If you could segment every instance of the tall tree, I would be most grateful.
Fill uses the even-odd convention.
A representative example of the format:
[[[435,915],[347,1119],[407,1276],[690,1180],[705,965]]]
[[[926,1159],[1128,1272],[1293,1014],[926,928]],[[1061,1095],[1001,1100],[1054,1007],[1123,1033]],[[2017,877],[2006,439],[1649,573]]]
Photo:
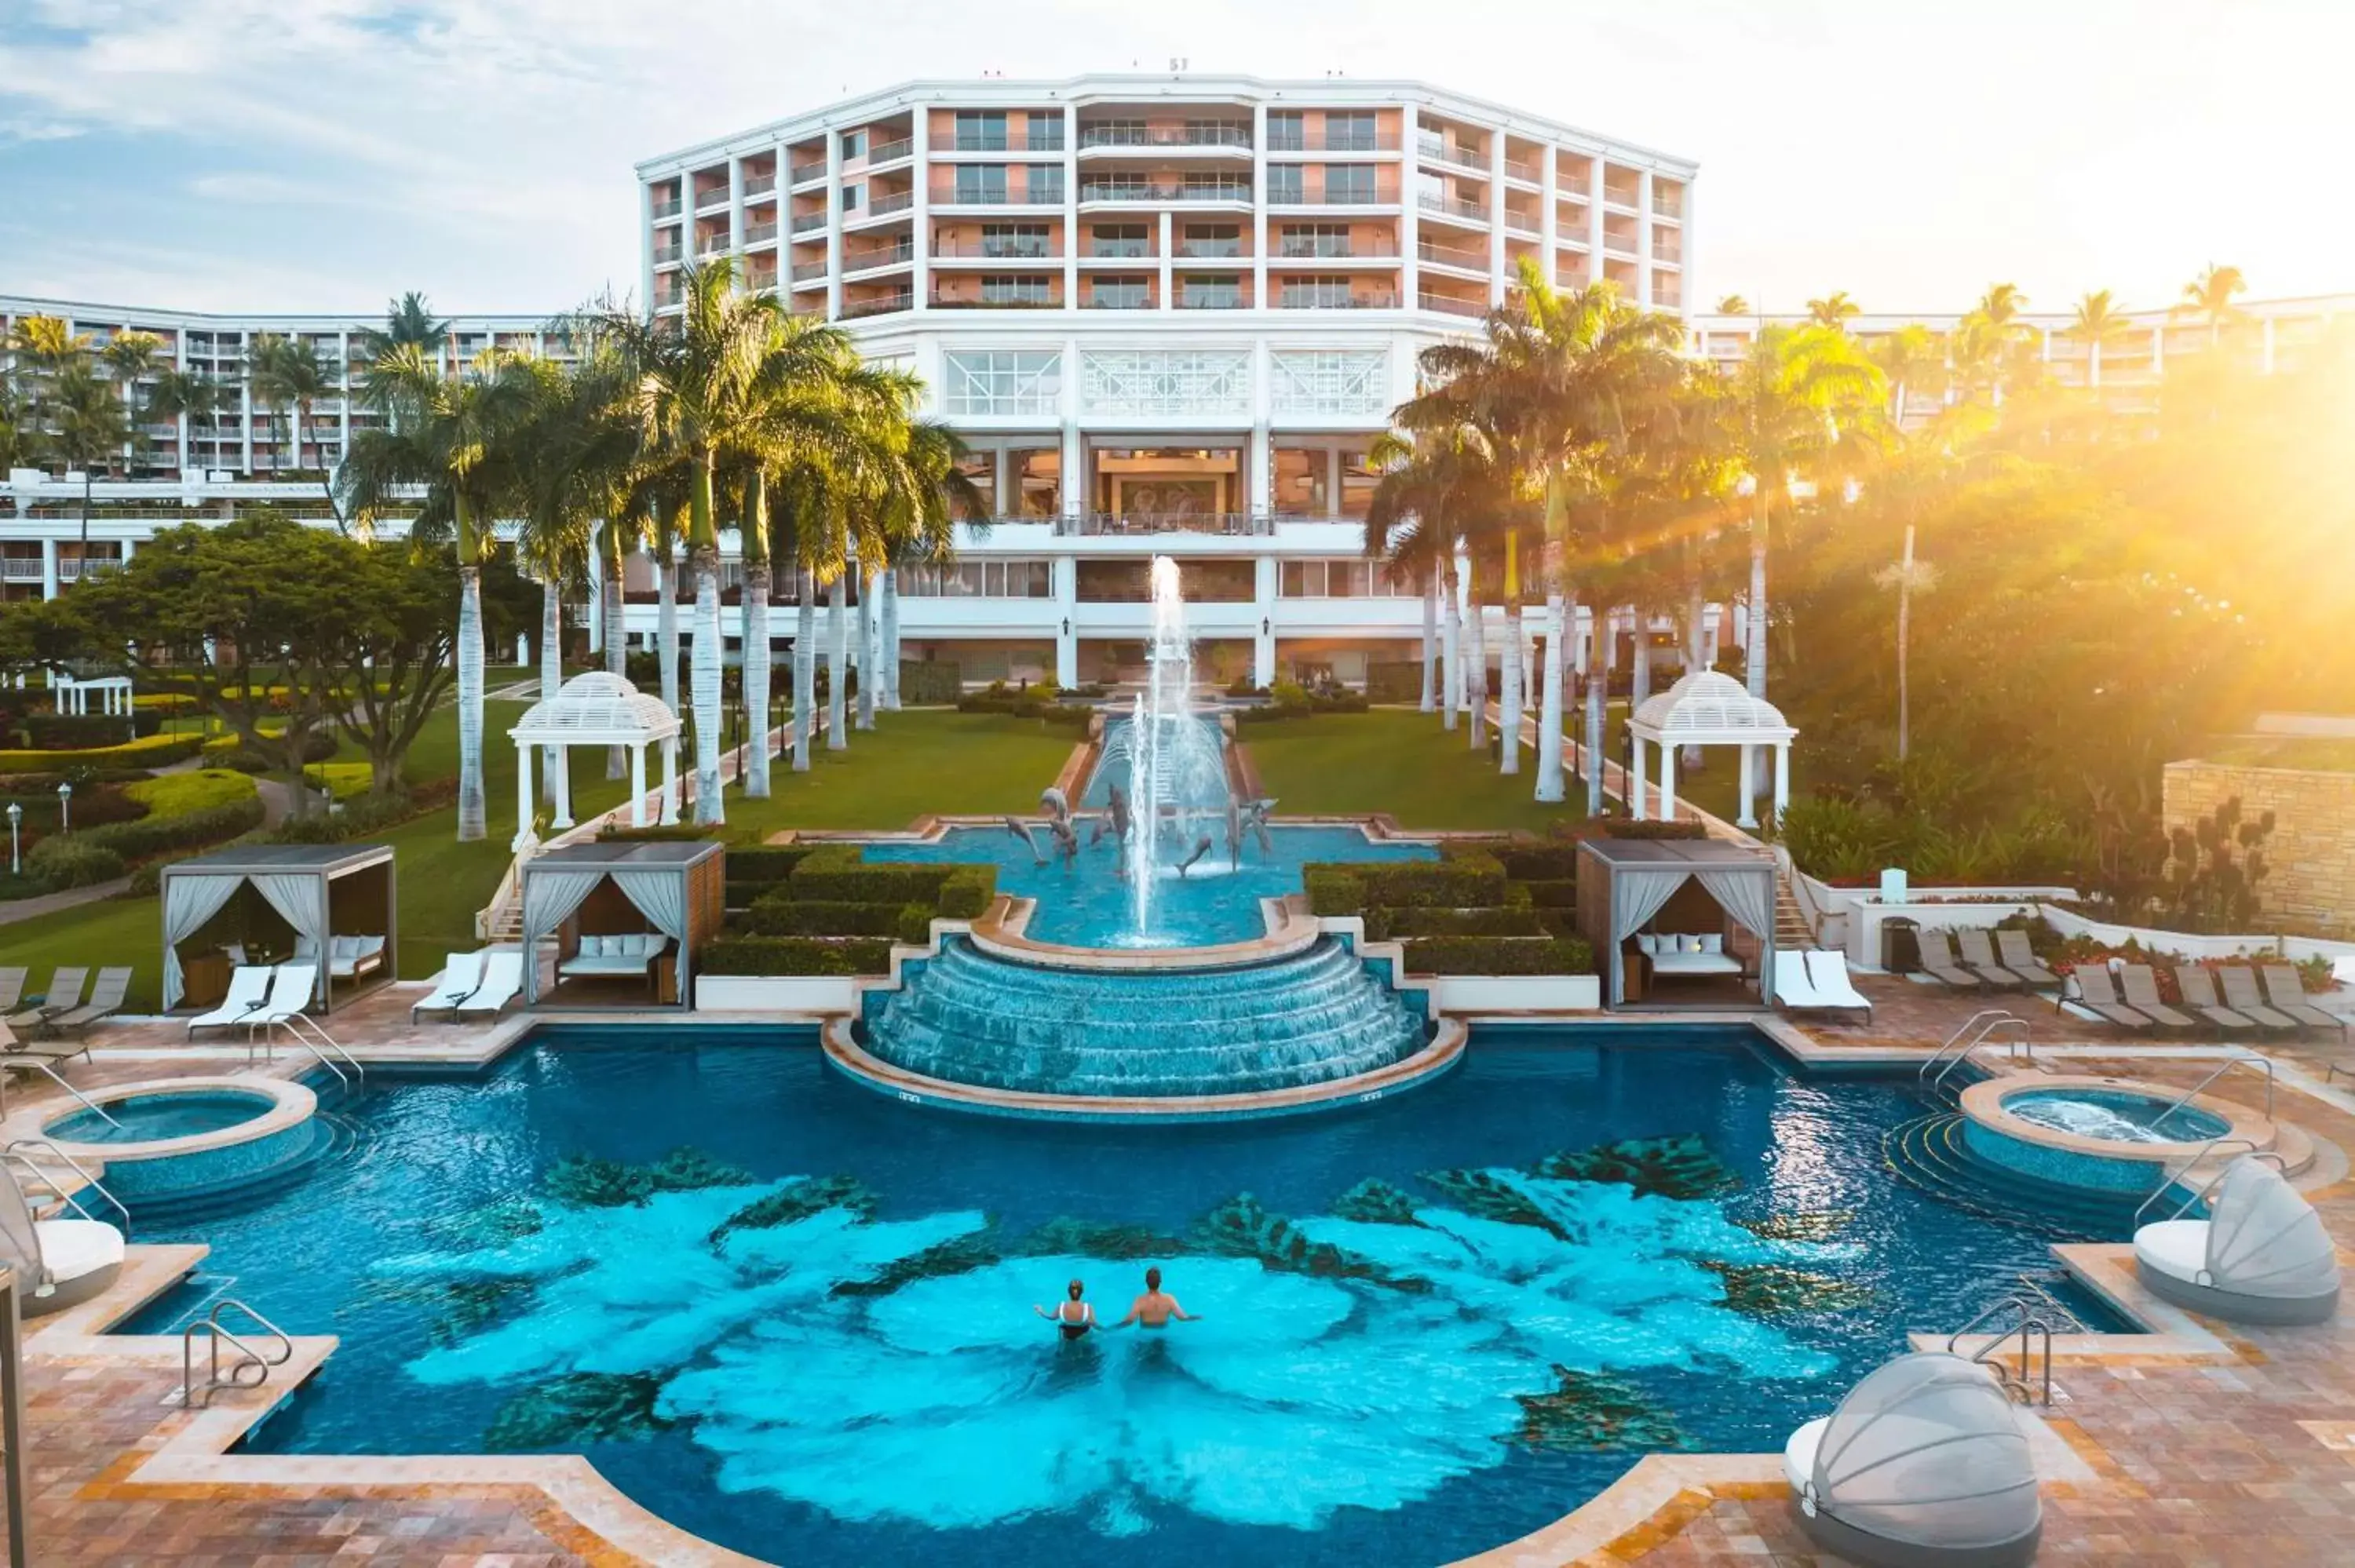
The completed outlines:
[[[309,339],[265,333],[257,335],[248,349],[248,379],[255,401],[265,408],[277,408],[286,418],[287,442],[296,469],[304,469],[303,448],[314,435],[314,411],[318,401],[337,392],[336,381],[315,343]],[[332,479],[332,467],[323,456],[318,471],[322,489],[340,529],[344,523]]]
[[[1738,292],[1723,296],[1716,304],[1716,313],[1726,315],[1743,315],[1752,313],[1752,306],[1745,297]]]
[[[1825,297],[1806,301],[1806,309],[1810,323],[1844,331],[1848,321],[1860,313],[1860,306],[1844,291],[1838,291]]]
[[[83,477],[80,513],[80,570],[87,571],[93,475],[101,463],[112,468],[132,436],[131,419],[115,388],[91,357],[79,355],[48,378],[45,440],[69,471],[79,470]]]
[[[2115,307],[2112,291],[2105,289],[2088,292],[2075,304],[2072,323],[2062,331],[2063,335],[2083,345],[2087,355],[2088,386],[2097,389],[2101,384],[2102,354],[2105,348],[2124,334],[2128,324],[2121,312]]]
[[[1913,410],[1914,395],[1933,388],[1945,367],[1945,347],[1939,336],[1919,323],[1910,323],[1873,339],[1868,352],[1890,391],[1889,417],[1893,424],[1903,428]]]
[[[2245,278],[2239,267],[2211,264],[2184,288],[2182,310],[2204,317],[2209,324],[2211,345],[2219,340],[2223,326],[2242,319],[2243,313],[2232,301],[2246,289]]]
[[[222,385],[202,373],[167,367],[157,372],[144,396],[143,417],[149,420],[171,419],[184,437],[193,438],[200,425],[208,431],[223,398]]]

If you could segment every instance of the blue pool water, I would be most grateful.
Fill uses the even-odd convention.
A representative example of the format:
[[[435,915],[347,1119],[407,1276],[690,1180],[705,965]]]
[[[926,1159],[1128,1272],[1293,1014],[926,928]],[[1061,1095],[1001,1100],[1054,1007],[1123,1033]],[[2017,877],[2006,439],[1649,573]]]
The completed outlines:
[[[65,1141],[85,1143],[132,1143],[177,1139],[221,1130],[253,1119],[272,1110],[276,1101],[267,1095],[229,1090],[144,1095],[126,1099],[101,1102],[105,1116],[85,1108],[48,1126],[46,1135]]]
[[[1003,828],[954,827],[933,844],[875,843],[864,846],[870,861],[900,863],[989,862],[997,865],[999,891],[1038,900],[1027,934],[1042,942],[1091,947],[1188,947],[1250,939],[1263,933],[1258,900],[1299,892],[1302,863],[1327,861],[1388,862],[1436,859],[1437,852],[1430,843],[1374,842],[1356,827],[1277,827],[1271,830],[1273,856],[1263,853],[1255,841],[1246,841],[1238,868],[1229,858],[1220,823],[1208,828],[1216,842],[1209,853],[1182,878],[1173,867],[1163,867],[1154,928],[1141,938],[1134,932],[1131,891],[1116,875],[1117,848],[1109,834],[1091,848],[1089,823],[1079,828],[1082,851],[1072,865],[1053,858],[1039,867],[1029,848]]]
[[[2030,1091],[2004,1096],[2001,1108],[2019,1119],[2052,1129],[2105,1140],[2132,1143],[2200,1142],[2220,1137],[2232,1128],[2226,1118],[2191,1106],[2179,1106],[2175,1097],[2136,1092],[2075,1088]]]
[[[1922,1108],[1898,1082],[1797,1076],[1732,1029],[1483,1029],[1461,1070],[1407,1098],[1295,1122],[1144,1128],[1005,1122],[911,1110],[833,1075],[805,1032],[544,1030],[482,1077],[378,1084],[352,1109],[361,1136],[288,1194],[146,1240],[209,1241],[208,1270],[290,1330],[343,1336],[326,1372],[259,1432],[258,1447],[304,1453],[581,1451],[634,1498],[684,1527],[773,1562],[1015,1566],[1049,1563],[1428,1565],[1505,1542],[1575,1508],[1647,1449],[1771,1450],[1917,1329],[1950,1328],[2051,1260],[2042,1239],[1901,1186],[1883,1169],[1882,1133]],[[1151,1262],[1199,1322],[1062,1343],[1030,1312],[1074,1277],[1116,1318]],[[185,1294],[133,1326],[155,1332],[186,1308]]]

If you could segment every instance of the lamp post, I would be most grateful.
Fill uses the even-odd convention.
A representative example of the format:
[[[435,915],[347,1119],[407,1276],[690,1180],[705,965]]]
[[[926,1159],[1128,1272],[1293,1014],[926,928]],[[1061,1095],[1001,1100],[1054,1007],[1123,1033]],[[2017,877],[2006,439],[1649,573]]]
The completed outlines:
[[[70,834],[70,800],[72,793],[72,787],[69,782],[60,782],[57,790],[60,803],[60,834]]]
[[[21,865],[19,851],[19,828],[23,813],[21,805],[12,800],[6,809],[11,842],[11,876],[20,874]]]

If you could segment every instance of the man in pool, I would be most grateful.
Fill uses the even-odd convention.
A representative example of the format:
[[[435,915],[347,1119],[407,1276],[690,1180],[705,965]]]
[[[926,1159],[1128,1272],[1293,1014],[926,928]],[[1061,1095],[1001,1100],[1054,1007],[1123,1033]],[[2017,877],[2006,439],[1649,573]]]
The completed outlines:
[[[1083,1300],[1083,1281],[1075,1278],[1068,1283],[1066,1301],[1060,1302],[1051,1313],[1041,1305],[1034,1304],[1034,1313],[1055,1323],[1063,1340],[1074,1340],[1083,1338],[1095,1325],[1092,1305]]]
[[[1114,1328],[1125,1327],[1133,1323],[1142,1328],[1158,1330],[1164,1328],[1173,1319],[1181,1321],[1199,1321],[1199,1315],[1187,1313],[1175,1297],[1163,1291],[1161,1271],[1156,1267],[1149,1267],[1146,1276],[1146,1291],[1134,1300],[1127,1315]]]

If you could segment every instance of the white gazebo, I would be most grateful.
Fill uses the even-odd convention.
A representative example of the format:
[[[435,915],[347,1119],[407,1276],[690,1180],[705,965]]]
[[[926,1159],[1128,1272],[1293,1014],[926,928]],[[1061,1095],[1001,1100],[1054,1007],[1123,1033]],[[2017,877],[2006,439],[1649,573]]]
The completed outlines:
[[[59,715],[87,715],[92,712],[91,701],[94,696],[98,702],[97,711],[107,715],[130,716],[134,707],[133,682],[129,676],[78,677],[67,672],[54,671],[48,676],[55,710]]]
[[[536,748],[551,748],[560,755],[554,779],[555,829],[573,827],[569,789],[569,768],[562,755],[573,747],[626,747],[630,753],[631,825],[645,827],[645,747],[658,741],[662,748],[662,823],[677,822],[677,743],[682,726],[677,716],[656,696],[641,693],[624,678],[606,672],[589,672],[568,680],[555,696],[534,704],[508,733],[517,747],[518,830],[512,847],[519,853],[532,841],[534,794],[532,757]]]
[[[1755,828],[1753,775],[1755,747],[1774,747],[1774,804],[1778,816],[1788,804],[1789,745],[1797,733],[1772,704],[1750,695],[1740,682],[1713,669],[1686,675],[1637,707],[1628,722],[1633,748],[1628,805],[1636,820],[1647,817],[1646,745],[1658,747],[1660,820],[1674,819],[1677,749],[1686,746],[1732,745],[1740,748],[1739,827]]]

